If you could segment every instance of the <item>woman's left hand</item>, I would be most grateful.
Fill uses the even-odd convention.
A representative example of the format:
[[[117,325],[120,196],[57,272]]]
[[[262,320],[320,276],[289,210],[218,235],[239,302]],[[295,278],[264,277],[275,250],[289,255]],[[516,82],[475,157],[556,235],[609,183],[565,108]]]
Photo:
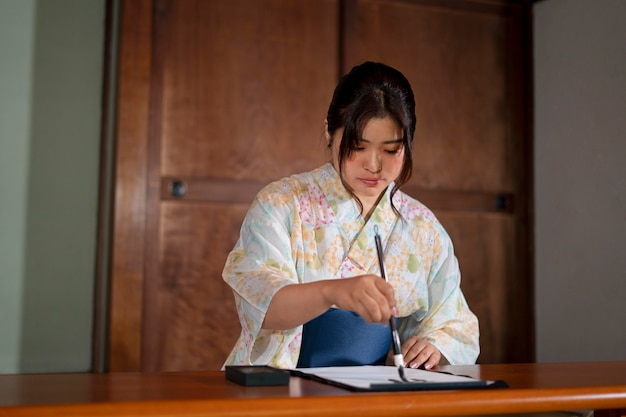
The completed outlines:
[[[431,344],[428,340],[414,336],[412,336],[403,343],[402,348],[402,352],[406,366],[412,368],[417,368],[423,364],[425,369],[430,369],[435,366],[438,365],[441,359],[441,354],[439,350]]]

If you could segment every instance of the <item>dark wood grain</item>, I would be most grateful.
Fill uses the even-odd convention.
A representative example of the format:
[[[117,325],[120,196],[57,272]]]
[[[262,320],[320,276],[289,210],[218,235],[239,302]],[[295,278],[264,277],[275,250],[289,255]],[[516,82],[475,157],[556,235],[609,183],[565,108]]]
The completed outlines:
[[[250,204],[256,194],[263,186],[267,185],[267,181],[214,178],[188,177],[179,177],[173,178],[161,177],[160,198],[164,200],[178,200],[202,202],[242,203]],[[509,194],[500,194],[485,192],[438,190],[424,189],[409,185],[402,188],[404,192],[416,198],[433,210],[440,211],[489,212],[512,213],[515,209],[513,196]],[[184,195],[180,196],[173,193],[173,187],[174,183],[183,183],[185,191]]]
[[[326,159],[323,135],[323,122],[336,80],[338,26],[337,28],[337,0],[269,1],[233,0],[187,1],[159,1],[156,23],[155,51],[158,56],[158,69],[162,74],[160,85],[162,92],[160,124],[162,129],[162,174],[166,176],[205,177],[267,181],[315,167]]]
[[[109,319],[108,370],[141,370],[141,364],[143,288],[144,280],[145,244],[147,173],[147,159],[151,65],[151,40],[152,22],[151,18],[152,0],[140,0],[123,3],[122,11],[121,32],[122,43],[120,52],[115,167],[115,199],[113,224]]]
[[[248,205],[204,204],[169,202],[162,204],[162,234],[161,247],[158,256],[160,260],[160,279],[157,290],[158,296],[151,308],[152,321],[157,328],[151,330],[158,336],[149,353],[155,363],[153,367],[160,370],[201,369],[219,370],[239,336],[240,328],[231,289],[224,282],[221,275],[226,256],[235,244],[240,226]]]

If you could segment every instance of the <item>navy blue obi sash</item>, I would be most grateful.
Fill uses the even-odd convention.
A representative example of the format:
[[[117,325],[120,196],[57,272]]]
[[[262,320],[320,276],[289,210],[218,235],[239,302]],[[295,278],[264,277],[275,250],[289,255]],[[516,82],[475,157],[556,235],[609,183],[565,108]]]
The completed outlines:
[[[368,365],[384,365],[391,342],[391,334],[389,326],[376,323],[368,323],[355,312],[332,308],[319,316],[303,325],[302,343],[297,368],[333,366]]]

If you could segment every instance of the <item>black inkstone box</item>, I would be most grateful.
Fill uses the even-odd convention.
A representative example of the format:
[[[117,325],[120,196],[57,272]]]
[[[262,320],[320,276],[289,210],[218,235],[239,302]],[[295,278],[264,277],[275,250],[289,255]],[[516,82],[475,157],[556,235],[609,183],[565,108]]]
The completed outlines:
[[[238,366],[230,365],[225,367],[225,378],[240,385],[251,386],[288,385],[290,377],[290,372],[268,366]]]

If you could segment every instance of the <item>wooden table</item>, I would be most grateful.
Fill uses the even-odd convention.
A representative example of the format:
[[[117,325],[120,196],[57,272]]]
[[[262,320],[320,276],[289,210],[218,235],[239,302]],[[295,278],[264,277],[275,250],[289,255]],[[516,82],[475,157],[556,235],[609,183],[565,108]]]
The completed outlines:
[[[226,380],[221,371],[161,373],[62,374],[30,375],[0,375],[0,416],[279,416],[296,415],[305,416],[443,416],[504,413],[522,413],[561,410],[591,409],[600,410],[595,416],[614,417],[626,414],[626,362],[599,362],[595,363],[505,364],[439,367],[438,370],[490,380],[501,379],[507,382],[511,388],[485,390],[377,393],[356,393],[292,376],[289,386],[261,387],[243,387]]]

